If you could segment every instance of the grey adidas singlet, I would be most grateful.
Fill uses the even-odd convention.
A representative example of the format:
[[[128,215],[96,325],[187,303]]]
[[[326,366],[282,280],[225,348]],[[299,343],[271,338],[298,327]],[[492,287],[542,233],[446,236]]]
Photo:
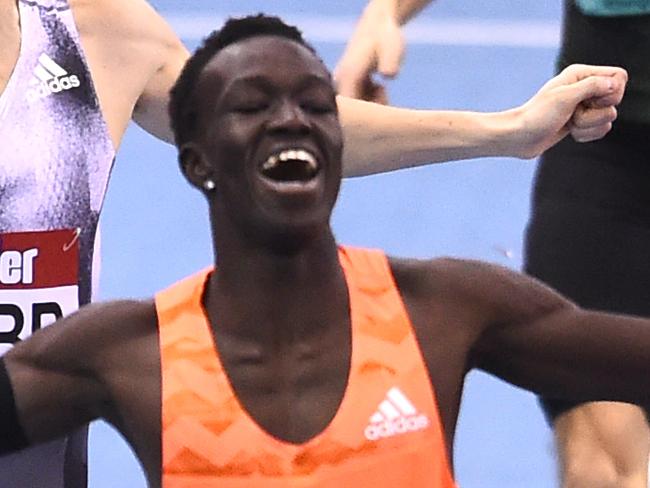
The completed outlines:
[[[79,229],[79,265],[78,304],[88,303],[91,295],[93,250],[98,218],[114,157],[114,150],[99,104],[67,0],[19,0],[21,43],[19,58],[0,100],[0,233],[65,229]],[[67,439],[51,443],[0,459],[0,488],[84,488],[86,484],[86,430]]]

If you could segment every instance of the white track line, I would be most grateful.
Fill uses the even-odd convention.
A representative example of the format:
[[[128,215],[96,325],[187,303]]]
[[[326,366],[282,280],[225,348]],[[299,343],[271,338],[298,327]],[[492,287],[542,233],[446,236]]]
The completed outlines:
[[[546,21],[531,21],[498,19],[456,18],[418,19],[406,28],[406,36],[409,44],[458,46],[501,47],[554,48],[559,45],[560,31],[560,22]],[[288,22],[296,25],[303,30],[310,41],[324,43],[343,43],[347,41],[355,25],[356,17],[279,14]],[[176,32],[183,39],[193,41],[199,40],[223,23],[227,17],[224,13],[200,13],[186,14],[170,11],[161,14],[169,21]]]

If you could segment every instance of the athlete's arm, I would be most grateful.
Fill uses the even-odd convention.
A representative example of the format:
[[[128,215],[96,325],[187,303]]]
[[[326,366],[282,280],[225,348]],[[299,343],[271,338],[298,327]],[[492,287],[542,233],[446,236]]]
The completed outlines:
[[[621,68],[573,65],[549,81],[526,103],[514,109],[496,113],[412,110],[385,106],[342,97],[338,99],[341,121],[345,131],[344,168],[346,176],[356,176],[384,172],[429,163],[490,156],[509,156],[527,159],[537,156],[570,133],[578,141],[591,141],[602,137],[611,129],[611,125],[616,116],[616,106],[622,98],[627,80],[627,73]]]
[[[483,328],[477,336],[472,352],[473,364],[510,382],[525,388],[548,396],[588,401],[601,400],[625,401],[650,406],[650,320],[581,309],[541,283],[523,275],[485,264],[477,265],[472,277],[474,299],[483,305]]]
[[[121,345],[131,337],[129,324],[143,306],[137,302],[117,302],[99,305],[90,305],[38,332],[26,340],[19,343],[3,357],[5,367],[13,393],[15,409],[20,425],[29,444],[35,444],[56,438],[99,417],[111,418],[114,410],[110,388],[111,377],[118,373],[113,358]],[[12,395],[6,387],[0,392],[5,403]],[[0,432],[10,432],[12,426],[0,426]],[[0,422],[11,422],[11,418],[2,416]],[[4,438],[0,444],[7,445]],[[129,362],[125,356],[125,365]]]
[[[144,0],[69,0],[76,22],[102,110],[114,143],[117,148],[129,122],[132,118],[146,130],[165,141],[173,142],[167,114],[168,94],[189,54],[165,20]]]
[[[602,137],[615,113],[612,105],[582,110],[579,103],[594,97],[607,101],[620,98],[624,90],[625,76],[621,69],[581,66],[569,68],[542,88],[529,102],[513,110],[492,114],[411,110],[383,106],[340,97],[338,102],[346,139],[344,166],[346,176],[366,175],[429,163],[496,155],[530,158],[535,156],[560,139],[576,126],[583,127],[581,138],[585,140]],[[127,108],[137,122],[153,134],[167,141],[172,139],[167,112],[169,93],[189,54],[164,20],[143,0],[97,0],[74,9],[86,46],[91,55],[89,60],[100,92],[100,99],[115,141],[119,140],[126,123],[123,113]],[[614,87],[610,90],[607,86],[608,79],[614,79]]]
[[[149,55],[154,59],[158,60],[158,66],[146,83],[134,108],[133,119],[143,128],[153,135],[170,143],[174,143],[168,113],[169,93],[190,54],[187,49],[178,38],[164,19],[150,8],[149,11],[142,15],[148,17],[141,20],[154,29],[156,35],[151,37],[151,45],[147,47]]]

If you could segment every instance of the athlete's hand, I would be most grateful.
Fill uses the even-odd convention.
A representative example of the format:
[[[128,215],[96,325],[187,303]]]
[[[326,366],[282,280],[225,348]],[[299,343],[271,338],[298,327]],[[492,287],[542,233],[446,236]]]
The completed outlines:
[[[398,74],[404,51],[404,41],[395,6],[388,2],[373,0],[368,4],[359,20],[355,30],[345,49],[344,53],[334,71],[334,77],[339,94],[350,97],[386,104],[388,100],[385,88],[382,84],[373,80],[373,73],[377,72],[387,78],[392,78]]]
[[[515,151],[516,155],[523,158],[531,158],[537,156],[569,134],[578,142],[588,142],[602,138],[610,131],[617,114],[616,107],[622,99],[627,81],[627,73],[623,68],[585,65],[571,65],[544,85],[529,101],[514,111],[519,119],[518,129],[521,133],[519,137],[519,149]]]

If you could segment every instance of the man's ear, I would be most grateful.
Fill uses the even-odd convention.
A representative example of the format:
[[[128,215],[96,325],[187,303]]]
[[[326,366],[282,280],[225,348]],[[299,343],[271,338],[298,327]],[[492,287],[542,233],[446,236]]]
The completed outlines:
[[[215,177],[214,170],[209,164],[202,151],[196,143],[192,142],[188,142],[179,149],[179,162],[181,170],[188,181],[196,188],[203,192],[207,192],[214,189]]]

